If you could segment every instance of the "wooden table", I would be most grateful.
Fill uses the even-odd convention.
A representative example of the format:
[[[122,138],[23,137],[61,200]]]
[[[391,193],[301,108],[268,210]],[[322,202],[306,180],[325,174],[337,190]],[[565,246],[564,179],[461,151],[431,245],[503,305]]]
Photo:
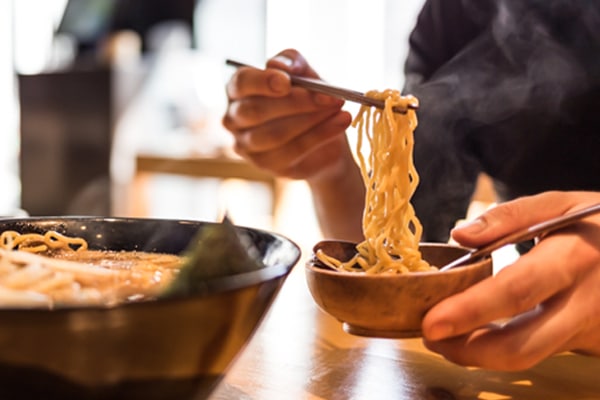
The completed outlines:
[[[268,186],[272,196],[272,213],[275,218],[279,209],[283,191],[284,181],[239,158],[224,155],[208,156],[193,155],[181,156],[155,153],[157,154],[138,154],[136,158],[136,173],[134,183],[134,189],[135,197],[132,202],[134,204],[133,209],[129,214],[137,216],[143,216],[147,215],[145,201],[146,203],[145,187],[148,176],[154,174],[168,174],[198,178],[239,179],[263,183]]]
[[[314,400],[318,399],[335,400],[355,399],[360,400],[397,399],[428,400],[472,399],[549,400],[600,399],[600,359],[571,354],[561,354],[546,360],[536,367],[522,372],[498,372],[460,367],[427,350],[419,339],[401,340],[371,339],[351,336],[343,331],[340,323],[319,310],[312,300],[304,279],[303,260],[290,275],[267,316],[251,341],[212,396],[210,400]]]

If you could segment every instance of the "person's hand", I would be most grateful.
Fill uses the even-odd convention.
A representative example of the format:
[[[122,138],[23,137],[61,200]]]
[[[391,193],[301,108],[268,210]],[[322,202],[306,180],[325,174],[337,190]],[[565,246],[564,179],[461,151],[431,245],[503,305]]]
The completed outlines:
[[[342,110],[344,101],[291,85],[289,74],[318,78],[316,73],[296,50],[289,49],[268,60],[266,69],[240,68],[234,73],[226,87],[228,105],[222,124],[232,133],[235,140],[234,149],[239,155],[260,168],[282,177],[306,180],[311,189],[315,208],[324,237],[358,241],[362,239],[361,219],[364,206],[364,187],[361,174],[349,145],[345,132],[352,122],[351,114]]]
[[[575,225],[545,236],[527,253],[492,277],[477,284],[462,293],[451,297],[434,306],[425,316],[422,327],[426,346],[458,364],[501,370],[519,370],[531,367],[553,354],[565,351],[575,351],[600,356],[600,216],[590,216]],[[547,192],[538,195],[526,197],[502,204],[488,211],[475,221],[453,230],[452,235],[457,242],[469,247],[477,247],[521,228],[600,202],[600,192]]]
[[[288,49],[269,60],[265,70],[250,68],[239,68],[232,76],[226,87],[228,105],[222,124],[233,134],[235,141],[235,151],[244,158],[261,168],[271,172],[275,175],[295,179],[314,179],[323,173],[332,172],[341,175],[353,161],[345,134],[346,129],[350,124],[353,116],[342,110],[343,100],[305,90],[291,85],[288,73],[316,78],[319,77],[297,50]]]

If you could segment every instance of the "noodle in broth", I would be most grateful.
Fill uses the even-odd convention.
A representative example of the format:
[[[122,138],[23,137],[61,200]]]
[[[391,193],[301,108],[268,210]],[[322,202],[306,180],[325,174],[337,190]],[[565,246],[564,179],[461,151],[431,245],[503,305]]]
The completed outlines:
[[[179,255],[135,251],[90,250],[85,239],[68,237],[54,231],[49,231],[42,235],[33,233],[23,234],[13,231],[5,231],[0,236],[0,304],[7,306],[42,306],[50,308],[62,305],[109,305],[155,297],[174,279],[184,261]]]

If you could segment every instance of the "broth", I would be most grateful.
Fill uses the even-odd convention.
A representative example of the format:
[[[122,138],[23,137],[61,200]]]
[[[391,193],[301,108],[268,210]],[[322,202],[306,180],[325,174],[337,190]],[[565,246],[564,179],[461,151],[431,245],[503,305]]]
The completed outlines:
[[[46,307],[50,308],[79,305],[111,305],[154,298],[164,290],[177,274],[184,259],[179,255],[136,251],[109,251],[88,249],[86,244],[75,250],[68,246],[59,246],[42,250],[38,242],[33,245],[29,241],[24,249],[12,248],[4,243],[4,249],[0,249],[0,307]]]

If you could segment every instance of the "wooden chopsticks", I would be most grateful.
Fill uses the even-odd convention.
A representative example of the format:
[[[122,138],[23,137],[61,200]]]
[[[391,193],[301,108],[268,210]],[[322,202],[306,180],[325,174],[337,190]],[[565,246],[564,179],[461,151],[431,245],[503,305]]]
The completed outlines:
[[[312,91],[321,93],[346,100],[383,109],[384,107],[384,101],[370,98],[360,92],[339,87],[328,84],[321,80],[293,75],[290,75],[290,77],[292,84],[306,89]],[[252,66],[236,61],[227,58],[226,64],[237,68],[244,67],[257,68]],[[395,112],[404,114],[408,110],[396,107],[392,110]],[[408,104],[408,109],[417,109],[419,105],[415,104]]]

